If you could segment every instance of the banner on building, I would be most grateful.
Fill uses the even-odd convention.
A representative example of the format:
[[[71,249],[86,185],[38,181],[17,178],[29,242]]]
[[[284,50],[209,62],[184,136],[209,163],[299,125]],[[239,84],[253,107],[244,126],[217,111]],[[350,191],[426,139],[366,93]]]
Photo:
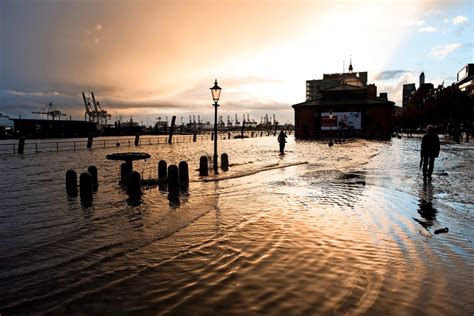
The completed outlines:
[[[362,130],[361,117],[361,112],[332,112],[332,119],[329,112],[321,112],[321,130]]]

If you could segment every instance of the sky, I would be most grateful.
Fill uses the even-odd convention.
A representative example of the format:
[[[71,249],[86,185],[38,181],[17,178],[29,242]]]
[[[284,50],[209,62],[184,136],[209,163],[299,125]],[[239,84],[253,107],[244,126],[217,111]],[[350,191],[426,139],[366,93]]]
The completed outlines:
[[[428,83],[448,85],[456,81],[456,74],[465,64],[474,62],[474,1],[357,0],[82,0],[0,0],[0,113],[9,117],[39,118],[38,114],[31,114],[50,103],[73,119],[84,119],[85,108],[80,92],[93,91],[104,109],[116,120],[120,118],[150,125],[158,119],[176,115],[178,121],[188,122],[189,115],[199,115],[204,121],[213,121],[213,110],[210,89],[216,78],[222,89],[219,112],[225,119],[247,114],[258,123],[265,114],[276,116],[280,123],[293,122],[294,114],[291,105],[305,101],[305,80],[322,78],[323,74],[346,71],[351,59],[355,71],[368,71],[369,83],[376,83],[379,92],[387,92],[390,100],[401,106],[403,83],[417,83],[422,70]]]

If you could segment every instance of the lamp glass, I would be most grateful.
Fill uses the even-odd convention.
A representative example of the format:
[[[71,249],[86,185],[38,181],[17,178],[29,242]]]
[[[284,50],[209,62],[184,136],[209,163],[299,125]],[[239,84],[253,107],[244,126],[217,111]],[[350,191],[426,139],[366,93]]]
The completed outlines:
[[[214,102],[218,102],[220,98],[221,88],[218,86],[217,81],[216,79],[214,85],[212,88],[210,88]]]

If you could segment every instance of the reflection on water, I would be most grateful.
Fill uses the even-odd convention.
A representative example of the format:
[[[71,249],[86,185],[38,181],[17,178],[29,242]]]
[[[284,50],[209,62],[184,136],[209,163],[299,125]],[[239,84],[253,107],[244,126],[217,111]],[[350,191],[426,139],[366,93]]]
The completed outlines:
[[[419,141],[415,139],[380,142],[354,141],[329,147],[324,143],[289,140],[284,155],[280,155],[275,138],[259,138],[221,141],[219,149],[228,154],[231,165],[229,171],[210,176],[207,183],[197,173],[200,155],[212,152],[212,143],[184,144],[140,148],[153,156],[150,160],[133,165],[145,178],[156,177],[158,160],[165,159],[169,164],[185,160],[189,163],[190,185],[175,198],[169,196],[165,186],[145,188],[141,201],[130,201],[119,183],[119,166],[104,157],[113,151],[107,149],[76,153],[48,153],[22,158],[16,156],[1,158],[0,173],[12,181],[0,183],[0,312],[7,315],[30,313],[153,314],[370,314],[465,314],[474,311],[472,278],[473,272],[472,194],[466,185],[472,177],[472,147],[459,149],[454,145],[444,145],[432,181],[425,184],[417,169]],[[98,166],[100,186],[90,207],[82,207],[78,198],[67,197],[64,186],[65,171],[72,168],[79,173],[91,165]],[[449,234],[433,235],[429,231],[449,225]]]
[[[433,222],[436,218],[437,211],[433,204],[433,189],[431,181],[424,181],[422,189],[420,192],[419,206],[418,213],[425,220],[414,219],[427,230],[432,226],[433,226]]]

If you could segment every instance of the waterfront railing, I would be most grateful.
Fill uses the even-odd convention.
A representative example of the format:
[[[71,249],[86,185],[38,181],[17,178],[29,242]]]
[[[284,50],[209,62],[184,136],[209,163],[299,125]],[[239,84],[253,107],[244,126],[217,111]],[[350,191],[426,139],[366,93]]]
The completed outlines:
[[[86,150],[88,139],[60,140],[53,141],[45,139],[27,139],[24,144],[23,154],[33,153],[56,152]],[[93,139],[93,141],[91,149],[112,148],[135,147],[135,137],[98,137]],[[211,134],[200,134],[196,135],[176,135],[172,137],[172,143],[184,143],[209,141],[213,139]],[[143,135],[139,137],[138,146],[164,145],[169,143],[169,136],[163,135],[153,137]],[[0,143],[0,155],[13,155],[18,154],[18,149],[19,143],[8,142],[4,144]],[[243,134],[244,138],[254,137],[273,136],[273,133],[265,132],[256,132],[248,131]],[[218,139],[223,140],[232,139],[236,136],[242,136],[241,133],[226,133],[218,133]]]

